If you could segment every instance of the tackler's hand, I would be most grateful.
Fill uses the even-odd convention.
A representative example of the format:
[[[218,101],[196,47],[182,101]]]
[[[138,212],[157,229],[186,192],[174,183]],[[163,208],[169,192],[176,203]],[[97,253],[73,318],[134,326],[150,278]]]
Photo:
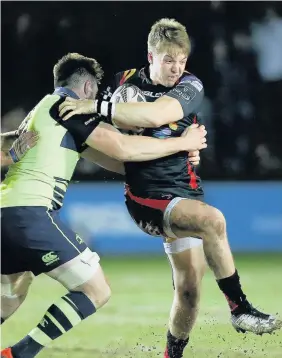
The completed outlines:
[[[12,146],[9,150],[9,154],[11,158],[14,163],[19,161],[31,148],[35,146],[39,138],[38,133],[35,131],[28,131],[26,132],[21,134],[18,139],[17,139],[13,142]]]
[[[193,124],[190,126],[183,132],[182,137],[184,141],[183,144],[183,150],[185,150],[189,152],[197,151],[203,149],[207,147],[206,141],[206,137],[207,131],[206,131],[204,126],[203,125],[199,126],[198,124]]]
[[[65,121],[72,117],[73,116],[79,114],[90,114],[95,113],[95,101],[93,100],[86,99],[82,100],[74,99],[70,97],[66,97],[65,101],[59,106],[59,114],[61,118]]]
[[[189,161],[193,166],[195,166],[199,165],[200,161],[200,151],[198,150],[194,151],[191,151],[188,153]]]

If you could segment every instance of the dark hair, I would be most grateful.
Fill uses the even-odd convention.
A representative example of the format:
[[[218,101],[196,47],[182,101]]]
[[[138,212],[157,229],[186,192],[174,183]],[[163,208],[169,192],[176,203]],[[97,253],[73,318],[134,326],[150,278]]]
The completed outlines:
[[[92,76],[96,79],[97,83],[99,84],[103,76],[103,71],[99,63],[95,59],[86,57],[77,53],[69,53],[62,57],[55,65],[53,69],[54,81],[54,87],[70,85],[74,82],[78,82],[81,78],[81,77]]]

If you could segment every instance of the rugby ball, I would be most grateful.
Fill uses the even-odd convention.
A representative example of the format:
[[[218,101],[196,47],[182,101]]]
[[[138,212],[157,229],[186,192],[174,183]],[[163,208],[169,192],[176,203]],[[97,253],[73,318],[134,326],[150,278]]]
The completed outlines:
[[[116,90],[113,94],[109,102],[116,103],[139,102],[146,102],[146,99],[143,93],[137,86],[127,83],[125,83],[116,89]],[[140,127],[129,127],[123,129],[127,129],[127,134],[140,135],[142,135],[144,128]]]
[[[146,99],[143,93],[137,86],[127,83],[125,83],[116,89],[116,90],[113,94],[110,101],[113,103],[117,103],[136,102],[146,102]]]

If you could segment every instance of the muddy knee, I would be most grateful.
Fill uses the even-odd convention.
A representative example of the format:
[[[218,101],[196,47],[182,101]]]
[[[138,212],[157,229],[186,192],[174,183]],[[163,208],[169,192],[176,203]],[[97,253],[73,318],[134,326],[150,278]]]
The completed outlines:
[[[184,304],[192,308],[197,308],[200,298],[200,285],[188,283],[184,283],[183,285],[176,287],[176,293],[178,297],[179,300]]]

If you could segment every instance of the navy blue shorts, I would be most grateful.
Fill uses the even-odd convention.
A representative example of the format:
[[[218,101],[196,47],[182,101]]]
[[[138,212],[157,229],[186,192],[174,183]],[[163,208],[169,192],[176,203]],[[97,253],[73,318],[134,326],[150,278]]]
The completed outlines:
[[[31,271],[36,275],[50,271],[74,258],[84,251],[87,247],[83,240],[64,223],[60,219],[58,211],[50,211],[45,207],[32,207],[25,206],[21,207],[1,208],[1,242],[2,246],[1,253],[1,274],[12,274],[27,271]]]

